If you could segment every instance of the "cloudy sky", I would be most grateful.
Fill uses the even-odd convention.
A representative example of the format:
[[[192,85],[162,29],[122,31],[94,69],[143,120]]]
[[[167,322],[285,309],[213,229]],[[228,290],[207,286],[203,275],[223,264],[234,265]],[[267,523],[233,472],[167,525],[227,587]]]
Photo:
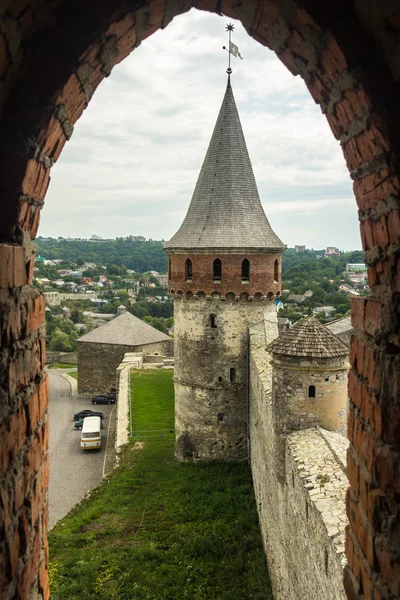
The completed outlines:
[[[52,171],[52,177],[38,235],[56,237],[89,237],[93,234],[108,237],[139,235],[154,239],[169,239],[179,227],[186,213],[225,91],[228,53],[221,48],[227,41],[225,26],[228,19],[193,10],[175,19],[164,31],[159,31],[144,42],[104,80],[75,128],[75,132]],[[232,40],[238,45],[244,60],[232,58],[232,85],[263,206],[274,230],[289,247],[299,244],[317,248],[333,245],[343,249],[360,249],[360,242],[356,206],[349,177],[341,150],[319,108],[313,101],[301,79],[293,77],[273,53],[250,38],[238,22]]]

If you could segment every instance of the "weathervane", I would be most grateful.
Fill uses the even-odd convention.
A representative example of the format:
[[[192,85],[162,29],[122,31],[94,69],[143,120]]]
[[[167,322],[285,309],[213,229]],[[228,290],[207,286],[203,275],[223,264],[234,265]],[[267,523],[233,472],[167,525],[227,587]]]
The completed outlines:
[[[226,31],[228,32],[229,36],[229,44],[228,48],[225,46],[223,46],[223,49],[228,51],[229,56],[228,63],[227,73],[229,77],[232,72],[231,66],[230,65],[230,61],[231,55],[232,55],[241,59],[243,59],[238,49],[238,46],[234,44],[231,40],[231,34],[234,30],[234,24],[230,23],[226,25]]]

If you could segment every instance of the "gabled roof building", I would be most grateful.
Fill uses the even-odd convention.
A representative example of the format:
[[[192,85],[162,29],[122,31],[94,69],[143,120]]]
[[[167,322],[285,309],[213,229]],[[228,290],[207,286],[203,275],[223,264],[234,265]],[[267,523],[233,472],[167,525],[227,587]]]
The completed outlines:
[[[104,393],[115,385],[117,366],[122,362],[125,352],[141,352],[145,355],[159,355],[170,356],[172,352],[172,341],[170,337],[142,321],[130,313],[120,310],[121,314],[112,320],[78,338],[78,393],[84,394]]]

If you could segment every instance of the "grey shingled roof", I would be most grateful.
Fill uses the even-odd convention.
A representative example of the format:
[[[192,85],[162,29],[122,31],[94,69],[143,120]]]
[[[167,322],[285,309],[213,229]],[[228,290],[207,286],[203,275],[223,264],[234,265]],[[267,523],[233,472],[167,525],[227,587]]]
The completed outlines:
[[[310,316],[299,321],[271,343],[267,349],[274,354],[289,356],[300,357],[329,358],[339,356],[346,356],[348,353],[348,348],[328,329],[315,318]]]
[[[229,79],[228,85],[210,143],[194,192],[187,214],[179,230],[164,247],[167,251],[181,248],[194,249],[231,248],[268,249],[282,252],[286,247],[273,231],[262,208],[252,167]]]
[[[88,342],[105,344],[138,346],[157,342],[170,340],[170,337],[137,318],[130,313],[126,312],[111,321],[84,335],[77,340],[79,342]]]
[[[336,336],[345,344],[349,347],[350,345],[351,335],[354,330],[351,322],[351,318],[350,316],[344,317],[335,321],[333,321],[326,325],[329,330]]]

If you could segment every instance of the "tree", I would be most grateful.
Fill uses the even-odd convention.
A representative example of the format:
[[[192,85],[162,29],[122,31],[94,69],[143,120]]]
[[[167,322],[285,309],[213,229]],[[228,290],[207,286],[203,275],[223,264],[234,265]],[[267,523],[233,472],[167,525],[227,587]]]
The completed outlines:
[[[50,350],[66,352],[72,352],[76,349],[76,345],[73,340],[71,340],[69,335],[58,328],[56,328],[53,333],[51,339],[49,346]]]

